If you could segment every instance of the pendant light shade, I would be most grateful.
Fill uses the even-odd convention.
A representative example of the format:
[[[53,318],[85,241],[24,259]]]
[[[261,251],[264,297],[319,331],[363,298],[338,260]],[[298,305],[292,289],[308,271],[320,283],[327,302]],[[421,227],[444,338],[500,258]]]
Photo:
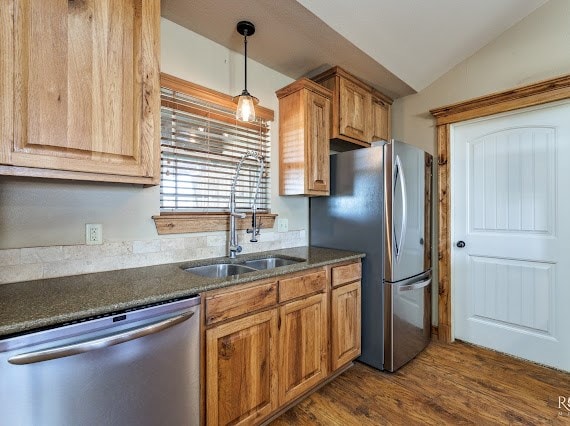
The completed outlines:
[[[238,96],[237,102],[236,119],[247,122],[251,122],[255,121],[255,104],[257,99],[252,96],[246,91],[244,90],[241,95]]]
[[[250,94],[247,89],[247,37],[253,35],[255,32],[255,27],[250,21],[240,21],[237,25],[237,29],[238,33],[244,36],[244,74],[245,80],[244,85],[244,89],[240,95],[233,98],[234,102],[237,102],[236,119],[247,122],[251,122],[255,121],[255,105],[260,101]]]

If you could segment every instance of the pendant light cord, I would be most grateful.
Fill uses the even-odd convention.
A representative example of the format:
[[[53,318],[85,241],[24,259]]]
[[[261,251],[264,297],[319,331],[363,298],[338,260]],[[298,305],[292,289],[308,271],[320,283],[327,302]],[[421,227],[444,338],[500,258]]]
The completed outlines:
[[[244,91],[248,93],[247,88],[247,30],[245,30],[244,33],[244,51],[245,55],[244,59],[245,67],[245,86]]]

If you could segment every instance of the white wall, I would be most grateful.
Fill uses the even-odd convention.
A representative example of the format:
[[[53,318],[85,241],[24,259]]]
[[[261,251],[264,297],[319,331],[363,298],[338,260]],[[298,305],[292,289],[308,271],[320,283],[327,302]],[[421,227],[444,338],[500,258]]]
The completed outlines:
[[[102,223],[104,241],[113,242],[129,240],[141,240],[158,238],[151,216],[159,213],[159,187],[144,188],[134,185],[70,182],[65,181],[1,177],[0,182],[0,249],[45,246],[57,246],[83,244],[85,239],[85,223]],[[162,18],[161,25],[161,71],[168,73],[228,94],[238,94],[243,87],[243,56],[219,45]],[[249,90],[260,99],[261,105],[274,109],[276,120],[272,127],[272,211],[289,220],[289,230],[308,230],[308,200],[301,197],[278,197],[278,148],[277,131],[278,103],[274,92],[293,80],[251,60],[248,63]],[[255,42],[253,38],[249,46],[253,50]],[[307,244],[307,237],[299,245]]]
[[[570,0],[551,0],[550,1],[469,58],[462,62],[421,92],[396,100],[393,105],[392,124],[393,137],[421,147],[431,153],[437,154],[434,119],[429,112],[430,109],[562,75],[570,73]],[[434,297],[434,310],[433,317],[437,324],[437,297]],[[434,216],[437,220],[437,186],[435,192]],[[434,235],[434,259],[437,259],[437,235]],[[437,283],[437,271],[434,279]],[[432,293],[437,296],[437,290]]]
[[[438,107],[562,75],[570,73],[570,0],[551,0],[514,26],[472,56],[461,63],[419,93],[398,99],[393,103],[393,114],[392,131],[395,138],[401,139],[421,147],[432,153],[436,153],[436,145],[434,121],[428,110]]]

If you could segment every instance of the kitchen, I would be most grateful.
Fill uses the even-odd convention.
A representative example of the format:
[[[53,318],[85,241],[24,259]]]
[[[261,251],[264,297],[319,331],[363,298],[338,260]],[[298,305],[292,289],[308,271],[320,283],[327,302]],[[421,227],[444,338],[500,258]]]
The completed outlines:
[[[159,188],[105,183],[75,182],[17,177],[5,177],[0,184],[1,240],[1,278],[3,283],[31,280],[226,256],[227,230],[181,236],[158,236],[152,217],[160,214]],[[568,5],[563,1],[552,0],[417,94],[396,99],[392,107],[392,136],[419,146],[433,154],[437,153],[433,118],[428,111],[437,107],[567,74],[570,67],[567,49],[568,29]],[[161,71],[226,94],[237,94],[243,87],[243,63],[241,39],[237,37],[236,53],[164,18],[161,20],[160,63]],[[309,241],[309,200],[304,197],[280,197],[276,175],[271,180],[271,210],[288,221],[287,232],[277,232],[277,222],[273,230],[261,229],[258,243],[248,244],[244,235],[244,254],[307,245]],[[279,106],[275,91],[291,83],[293,79],[261,65],[250,59],[248,73],[250,92],[260,98],[260,104],[277,112]],[[103,224],[103,245],[85,246],[85,223]],[[261,22],[255,21],[259,31],[249,40],[251,55],[264,37]],[[65,296],[55,291],[46,290],[46,304],[56,303]],[[278,144],[271,145],[274,172],[278,161]],[[235,34],[235,23],[243,16],[236,16],[225,32]],[[569,392],[562,382],[556,390],[562,396]],[[279,123],[273,122],[272,135],[275,141]],[[434,326],[438,319],[434,305]],[[559,394],[549,396],[556,402]],[[496,72],[488,73],[491,65]]]

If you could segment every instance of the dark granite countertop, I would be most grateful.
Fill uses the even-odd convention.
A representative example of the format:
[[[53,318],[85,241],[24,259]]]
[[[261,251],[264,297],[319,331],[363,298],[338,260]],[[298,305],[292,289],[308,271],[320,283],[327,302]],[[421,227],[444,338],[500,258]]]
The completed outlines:
[[[185,272],[182,268],[230,261],[226,258],[216,258],[72,276],[0,285],[0,338],[11,335],[79,319],[171,299],[198,294],[210,290],[239,284],[339,262],[360,259],[365,254],[315,247],[299,247],[294,248],[247,254],[238,256],[237,262],[274,255],[306,259],[302,262],[273,269],[256,271],[224,278],[208,278]]]

